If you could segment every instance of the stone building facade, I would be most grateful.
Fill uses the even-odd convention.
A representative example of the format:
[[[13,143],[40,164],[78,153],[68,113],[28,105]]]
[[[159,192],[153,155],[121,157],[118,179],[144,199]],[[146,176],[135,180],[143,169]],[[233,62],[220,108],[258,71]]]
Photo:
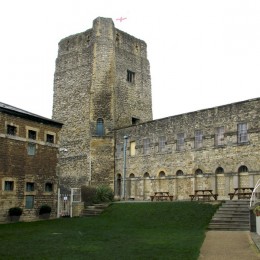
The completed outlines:
[[[195,189],[210,189],[219,194],[219,199],[229,199],[228,193],[234,192],[234,188],[243,187],[254,187],[260,176],[260,98],[212,108],[152,121],[122,129],[116,130],[115,178],[116,182],[116,191],[118,195],[122,193],[124,160],[126,161],[126,197],[141,200],[147,200],[156,191],[169,191],[177,200],[189,199],[189,194],[193,194]],[[124,159],[124,137],[128,137],[127,142],[126,156]]]
[[[20,207],[24,210],[20,220],[24,221],[33,220],[38,218],[38,211],[41,205],[48,204],[52,209],[52,213],[51,217],[56,217],[57,213],[57,197],[58,177],[56,172],[56,168],[58,160],[58,151],[59,135],[62,124],[50,119],[45,118],[0,102],[0,222],[4,222],[8,220],[8,210],[12,207]]]
[[[60,41],[54,81],[54,91],[53,118],[64,123],[61,135],[61,146],[66,152],[62,153],[59,163],[61,178],[61,184],[64,189],[75,188],[85,185],[109,184],[118,196],[141,200],[148,200],[155,191],[169,191],[178,200],[188,199],[195,189],[202,189],[209,188],[218,193],[220,199],[226,199],[233,188],[244,186],[253,187],[260,175],[259,153],[260,139],[259,126],[260,99],[255,99],[152,121],[152,106],[151,81],[149,64],[145,42],[115,28],[112,19],[99,17],[93,21],[93,27],[85,32],[70,36]]]

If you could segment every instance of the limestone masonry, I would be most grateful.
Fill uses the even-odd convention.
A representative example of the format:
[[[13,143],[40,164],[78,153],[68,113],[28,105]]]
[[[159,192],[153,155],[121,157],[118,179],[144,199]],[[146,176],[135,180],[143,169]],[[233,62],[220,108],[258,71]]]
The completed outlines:
[[[187,199],[197,189],[210,189],[219,194],[219,199],[228,199],[228,193],[239,187],[253,187],[260,176],[259,150],[260,142],[260,100],[259,98],[152,121],[152,103],[150,70],[145,42],[115,28],[112,19],[99,17],[93,21],[93,27],[85,32],[70,36],[60,41],[54,81],[53,119],[63,123],[60,139],[61,150],[59,163],[60,183],[63,190],[89,185],[107,184],[113,187],[117,196],[140,200],[149,200],[154,191],[167,191],[179,200]]]

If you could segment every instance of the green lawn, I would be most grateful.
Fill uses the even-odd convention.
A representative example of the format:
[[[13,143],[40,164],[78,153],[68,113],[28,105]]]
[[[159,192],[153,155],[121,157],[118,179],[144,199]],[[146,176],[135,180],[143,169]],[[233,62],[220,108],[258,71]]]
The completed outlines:
[[[112,204],[101,216],[82,218],[68,218],[27,223],[17,223],[0,225],[0,259],[118,259],[197,259],[199,255],[199,251],[205,236],[205,230],[217,206],[207,204],[192,202],[164,202],[160,203],[155,202],[151,203],[118,203]]]

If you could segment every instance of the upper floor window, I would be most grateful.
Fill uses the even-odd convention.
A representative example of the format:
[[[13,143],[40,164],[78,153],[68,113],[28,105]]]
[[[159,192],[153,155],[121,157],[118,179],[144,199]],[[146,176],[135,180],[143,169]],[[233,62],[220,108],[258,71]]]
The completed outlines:
[[[53,184],[49,182],[48,182],[46,183],[45,184],[45,192],[52,192],[53,190]]]
[[[239,167],[238,172],[239,173],[248,172],[248,170],[247,166],[243,165]]]
[[[184,174],[182,170],[178,170],[176,173],[177,176],[183,176]]]
[[[134,83],[135,81],[135,73],[129,70],[127,70],[127,81],[131,83]]]
[[[9,135],[13,135],[14,137],[17,133],[17,127],[12,125],[7,125],[7,134]]]
[[[215,172],[217,174],[223,174],[224,173],[224,169],[222,167],[218,167]]]
[[[116,158],[119,158],[121,155],[122,148],[122,144],[116,144]]]
[[[54,143],[54,135],[50,134],[47,134],[46,137],[46,142],[50,143]]]
[[[130,144],[130,156],[135,156],[136,146],[136,142],[135,141],[131,141]]]
[[[195,149],[201,148],[203,143],[203,132],[200,130],[196,130],[195,133],[195,141],[194,145]]]
[[[161,152],[165,150],[166,144],[166,137],[165,136],[161,136],[160,138],[159,136],[159,147],[158,148],[159,152]]]
[[[237,132],[238,143],[243,143],[248,142],[247,124],[245,123],[241,123],[239,124],[238,124],[237,128],[238,134]]]
[[[102,118],[98,118],[97,121],[96,130],[96,134],[99,136],[103,136],[104,134],[104,122]]]
[[[177,145],[176,147],[177,151],[183,151],[184,149],[184,133],[181,133],[177,134]]]
[[[138,118],[132,117],[132,125],[135,125],[139,123],[140,121],[140,119]]]
[[[27,192],[31,192],[34,191],[34,183],[32,182],[26,182],[26,190]]]
[[[4,190],[7,191],[13,191],[14,189],[14,181],[5,181],[4,186]]]
[[[217,146],[224,145],[224,127],[217,127],[215,130],[215,145]]]
[[[149,154],[150,150],[150,140],[151,139],[147,138],[143,140],[143,153],[145,154]]]
[[[28,138],[31,139],[36,140],[37,134],[37,132],[33,130],[28,130]]]
[[[197,169],[195,172],[196,175],[202,175],[203,173],[204,172],[200,169]]]

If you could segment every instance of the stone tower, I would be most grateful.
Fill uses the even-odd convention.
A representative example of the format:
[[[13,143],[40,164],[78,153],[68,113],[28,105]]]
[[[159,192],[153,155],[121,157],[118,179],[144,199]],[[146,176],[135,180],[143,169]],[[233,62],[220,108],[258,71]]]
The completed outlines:
[[[83,32],[60,40],[54,81],[53,119],[64,123],[61,135],[61,142],[59,166],[60,183],[63,188],[74,188],[83,185],[96,185],[104,183],[113,186],[115,172],[114,145],[114,129],[125,127],[147,121],[152,120],[152,104],[150,70],[145,42],[115,28],[112,19],[98,17],[93,22],[93,28]]]

